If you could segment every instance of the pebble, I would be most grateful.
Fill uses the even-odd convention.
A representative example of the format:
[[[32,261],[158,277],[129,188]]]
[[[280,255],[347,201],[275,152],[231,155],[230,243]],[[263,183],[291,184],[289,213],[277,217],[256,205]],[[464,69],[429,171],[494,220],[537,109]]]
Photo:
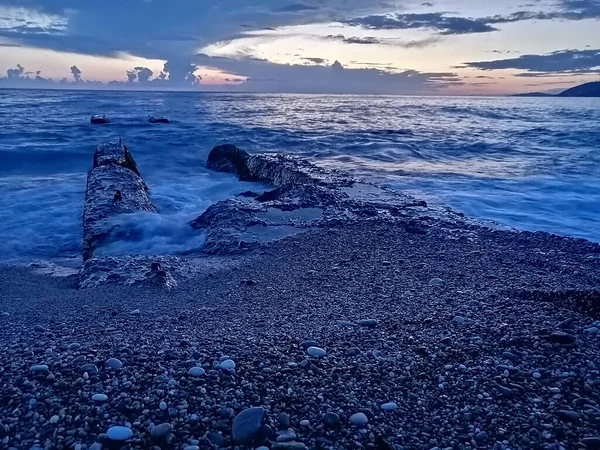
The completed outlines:
[[[481,431],[475,435],[475,440],[481,442],[483,442],[487,440],[488,438],[487,432]]]
[[[166,403],[167,402],[161,401],[159,405],[159,409],[163,411],[167,410],[168,407]]]
[[[132,438],[133,434],[132,430],[126,427],[120,426],[114,426],[109,428],[106,434],[109,439],[115,441],[124,441]]]
[[[594,437],[586,437],[581,440],[582,443],[589,449],[600,449],[600,436],[596,436]]]
[[[140,310],[138,309],[136,309],[132,311],[131,310],[130,315],[136,316],[140,315]]]
[[[42,333],[48,331],[45,327],[38,325],[36,325],[33,327],[34,331]]]
[[[368,420],[367,416],[363,413],[356,413],[351,416],[350,416],[349,420],[353,425],[362,426],[363,426],[367,425],[368,421]]]
[[[196,377],[200,377],[204,375],[205,375],[205,370],[201,367],[191,367],[188,372],[191,376]]]
[[[182,450],[200,450],[200,447],[196,445],[189,445],[183,448],[185,449]]]
[[[577,338],[573,335],[561,331],[557,331],[552,333],[551,333],[548,339],[552,342],[560,344],[571,344],[575,342]]]
[[[274,443],[271,447],[271,450],[308,450],[308,448],[305,444],[292,441],[294,442],[278,442]]]
[[[538,379],[542,377],[541,373],[540,373],[536,371],[537,372],[533,372],[532,377],[536,379]]]
[[[169,423],[163,423],[153,427],[150,431],[150,433],[151,437],[156,438],[161,438],[167,435],[172,429],[172,425]]]
[[[49,368],[47,365],[39,364],[41,365],[36,365],[32,366],[30,370],[35,373],[49,373]]]
[[[108,400],[108,399],[107,395],[98,393],[99,394],[95,394],[91,397],[93,401],[102,402],[104,402]]]
[[[309,340],[302,342],[300,345],[301,348],[305,350],[309,348],[310,347],[314,347],[318,346],[318,343],[316,341]]]
[[[309,347],[307,350],[307,354],[312,357],[319,358],[326,356],[326,351],[318,347]]]
[[[305,427],[309,427],[310,425],[310,421],[305,419],[300,421],[300,426]]]
[[[435,287],[439,286],[443,284],[443,280],[439,278],[434,278],[429,281],[429,286]]]
[[[586,328],[584,331],[584,333],[589,334],[597,334],[599,332],[599,328],[597,327],[589,327],[591,328]]]
[[[287,442],[294,441],[297,437],[297,436],[294,430],[288,428],[280,431],[277,434],[277,442]]]
[[[261,426],[266,413],[265,409],[262,407],[252,407],[242,411],[234,418],[232,426],[232,436],[234,443],[241,444],[250,444],[255,438]]]
[[[340,418],[338,414],[333,412],[326,412],[322,417],[322,421],[324,425],[332,427],[338,425],[340,422]]]
[[[107,360],[105,364],[107,368],[113,369],[118,370],[116,369],[120,369],[123,367],[123,363],[119,360],[115,358],[111,358]]]
[[[461,325],[465,323],[465,318],[461,316],[455,316],[452,321],[456,324]]]
[[[80,367],[80,372],[87,373],[93,375],[97,374],[99,372],[98,371],[97,367],[93,364],[86,364]]]
[[[398,407],[396,403],[390,402],[389,403],[385,403],[381,405],[381,409],[385,411],[393,411],[397,409]]]
[[[373,328],[377,326],[378,325],[378,321],[375,319],[365,319],[359,321],[359,325],[364,327]]]
[[[58,423],[59,419],[60,419],[58,415],[56,415],[52,416],[49,420],[49,421],[51,424],[55,424]]]
[[[226,370],[231,370],[235,369],[236,365],[234,361],[230,359],[223,360],[220,364],[221,369]]]

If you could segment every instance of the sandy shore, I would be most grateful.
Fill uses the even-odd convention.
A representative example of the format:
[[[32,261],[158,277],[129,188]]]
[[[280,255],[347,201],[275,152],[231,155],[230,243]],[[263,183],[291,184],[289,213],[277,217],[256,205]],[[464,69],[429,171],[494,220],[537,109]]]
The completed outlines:
[[[0,448],[156,448],[160,449],[233,448],[232,425],[241,448],[350,448],[407,449],[458,448],[550,449],[600,448],[600,335],[599,331],[600,245],[542,234],[481,230],[431,231],[417,235],[402,227],[367,222],[305,233],[270,244],[263,250],[208,269],[170,291],[160,288],[109,286],[77,291],[75,279],[36,275],[27,269],[0,270],[0,397]],[[107,439],[105,432],[115,425],[131,428],[132,438],[121,443]],[[234,423],[233,417],[252,405],[259,422]],[[355,413],[364,413],[369,423],[354,425],[349,419]],[[318,358],[307,355],[307,346],[323,349],[327,356]],[[223,359],[235,361],[234,372],[218,367]],[[104,366],[111,357],[123,363],[119,370]],[[189,368],[202,366],[202,376],[191,376]],[[92,401],[93,394],[106,394],[106,401]],[[352,422],[360,423],[365,417],[354,416]]]

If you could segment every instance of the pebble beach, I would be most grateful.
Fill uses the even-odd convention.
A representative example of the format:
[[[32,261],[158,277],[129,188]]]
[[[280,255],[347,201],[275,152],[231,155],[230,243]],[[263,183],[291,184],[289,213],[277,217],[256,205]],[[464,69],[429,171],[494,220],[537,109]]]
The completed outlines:
[[[210,449],[214,448],[327,449],[589,449],[600,448],[600,296],[600,246],[591,242],[545,234],[479,229],[447,231],[433,227],[424,235],[390,223],[360,222],[306,232],[267,244],[258,253],[214,259],[202,271],[172,290],[150,286],[104,286],[78,290],[76,276],[56,277],[34,273],[31,268],[6,267],[0,270],[0,449]]]

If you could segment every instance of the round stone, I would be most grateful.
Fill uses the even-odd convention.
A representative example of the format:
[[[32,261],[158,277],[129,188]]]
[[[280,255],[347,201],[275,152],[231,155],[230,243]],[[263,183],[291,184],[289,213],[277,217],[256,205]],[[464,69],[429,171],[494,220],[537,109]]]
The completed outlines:
[[[310,421],[305,419],[300,421],[300,426],[305,427],[309,427],[310,425]]]
[[[123,363],[119,360],[115,358],[111,358],[107,360],[105,364],[107,368],[114,369],[120,369],[123,367]]]
[[[205,375],[205,370],[201,367],[191,367],[188,372],[191,376],[196,377],[200,377],[204,375]]]
[[[373,328],[377,326],[378,325],[378,321],[375,319],[365,319],[359,321],[359,325],[365,327],[369,328]]]
[[[114,426],[109,428],[106,434],[109,439],[115,441],[125,441],[132,438],[133,434],[132,430],[126,427],[120,426]]]
[[[262,407],[252,407],[242,411],[234,418],[232,426],[232,434],[233,442],[237,444],[250,444],[256,438],[266,413],[265,409]]]
[[[161,401],[159,405],[159,409],[163,411],[167,410],[168,407],[166,403],[167,402]]]
[[[338,414],[333,412],[326,412],[322,417],[322,421],[324,425],[332,427],[338,425],[340,422],[340,418]]]
[[[454,323],[458,325],[461,325],[465,323],[465,318],[461,316],[456,316],[455,318],[454,316],[453,323]]]
[[[398,407],[396,403],[390,402],[389,403],[385,403],[381,405],[381,409],[385,411],[393,411],[397,409]]]
[[[443,284],[443,280],[439,278],[434,278],[429,281],[429,286],[434,287],[440,286]]]
[[[138,309],[136,309],[132,311],[131,310],[130,315],[132,315],[136,316],[140,315],[140,310]]]
[[[41,365],[36,365],[32,366],[30,370],[34,373],[47,373],[49,372],[49,368],[47,365],[39,364]]]
[[[368,420],[367,416],[363,413],[356,413],[356,414],[351,415],[349,420],[351,424],[359,426],[363,426],[367,425],[368,421]]]
[[[98,368],[93,364],[86,364],[80,367],[80,372],[89,374],[94,375],[98,373]]]
[[[98,402],[104,402],[108,400],[108,399],[107,395],[98,393],[99,394],[95,394],[92,396],[92,400]]]
[[[151,429],[150,434],[153,438],[161,438],[167,435],[172,429],[172,428],[171,424],[167,423],[163,423],[156,426]]]
[[[234,361],[230,359],[223,360],[220,364],[221,369],[226,370],[231,370],[235,369],[236,365]]]
[[[307,350],[307,354],[312,357],[319,358],[326,356],[326,351],[318,347],[309,347]]]

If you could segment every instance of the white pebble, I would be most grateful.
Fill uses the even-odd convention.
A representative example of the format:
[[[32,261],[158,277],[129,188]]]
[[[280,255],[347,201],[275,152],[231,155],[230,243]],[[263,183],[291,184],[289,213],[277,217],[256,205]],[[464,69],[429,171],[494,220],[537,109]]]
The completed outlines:
[[[393,411],[397,409],[398,408],[397,404],[393,402],[388,402],[390,403],[385,403],[381,405],[381,409],[382,409],[385,411]]]
[[[326,351],[318,347],[309,347],[307,350],[307,354],[312,357],[319,358],[326,356]]]
[[[189,369],[189,374],[194,377],[200,377],[204,375],[205,375],[205,370],[201,367],[193,367]]]
[[[221,369],[226,370],[231,370],[235,369],[236,365],[234,361],[230,359],[223,360],[220,364]]]
[[[350,423],[351,423],[358,426],[364,426],[368,423],[368,419],[366,415],[363,413],[357,413],[352,415],[349,419]]]
[[[108,400],[108,399],[107,395],[98,393],[100,394],[95,394],[92,396],[92,400],[95,401],[100,402],[104,402]]]

